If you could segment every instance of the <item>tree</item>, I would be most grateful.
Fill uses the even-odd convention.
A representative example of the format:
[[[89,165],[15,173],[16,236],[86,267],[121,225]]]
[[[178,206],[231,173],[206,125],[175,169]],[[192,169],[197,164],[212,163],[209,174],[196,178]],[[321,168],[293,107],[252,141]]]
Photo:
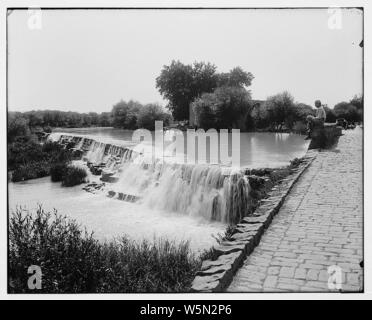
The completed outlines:
[[[169,119],[169,114],[164,112],[163,108],[160,105],[156,104],[148,104],[140,108],[137,119],[137,127],[140,128],[144,128],[150,130],[154,130],[155,128],[155,121],[163,121],[164,126],[169,124],[170,117]]]
[[[141,107],[142,107],[140,103],[130,100],[129,102],[121,101],[114,105],[112,109],[113,125],[114,127],[128,129],[137,129],[137,115]]]
[[[314,108],[309,105],[302,103],[296,103],[295,105],[296,111],[298,118],[298,120],[305,121],[306,121],[306,117],[309,115],[311,115],[315,116],[315,112]]]
[[[250,86],[252,81],[254,77],[251,72],[246,72],[240,67],[234,67],[230,72],[226,73],[222,73],[218,75],[218,86],[238,87],[242,88]]]
[[[156,86],[163,97],[169,101],[168,108],[171,112],[175,120],[182,120],[189,119],[189,107],[192,101],[203,93],[207,92],[211,92],[217,87],[217,79],[216,68],[213,64],[201,62],[196,62],[192,65],[186,65],[178,61],[174,61],[168,66],[164,66],[159,77],[156,80]]]
[[[350,101],[351,104],[356,107],[358,115],[358,121],[363,121],[363,113],[364,103],[364,99],[362,95],[358,96],[359,95],[355,95]]]
[[[112,125],[112,116],[110,112],[102,112],[99,117],[99,126],[106,127],[107,127]]]
[[[294,99],[292,95],[286,91],[270,97],[269,96],[265,104],[265,106],[267,111],[267,115],[269,123],[273,126],[275,130],[280,130],[284,123],[290,130],[298,117],[297,110],[294,103]]]
[[[22,136],[26,136],[30,135],[30,132],[28,120],[20,113],[16,112],[15,113],[9,112],[8,117],[7,138],[8,142],[12,142],[14,141],[16,137]]]
[[[41,112],[39,111],[31,111],[24,114],[26,115],[24,116],[28,117],[29,125],[31,127],[42,126],[43,124],[43,116]]]
[[[239,127],[238,123],[240,119],[244,119],[250,107],[249,102],[251,98],[249,91],[241,87],[230,87],[225,86],[221,87],[218,87],[214,92],[209,94],[207,92],[193,102],[192,107],[196,115],[196,121],[198,126],[205,129],[211,128],[222,129],[229,129]]]
[[[335,123],[337,118],[337,117],[333,109],[329,108],[328,106],[324,106],[324,109],[326,113],[326,120],[325,122],[331,123]]]
[[[351,104],[356,107],[357,110],[361,110],[363,109],[364,101],[363,97],[361,94],[360,96],[356,95],[350,100],[350,104]]]
[[[196,99],[192,103],[192,107],[194,111],[196,117],[195,121],[198,127],[206,130],[210,128],[214,128],[216,125],[216,109],[219,102],[215,94],[213,93],[204,93],[201,97]]]
[[[348,102],[341,102],[337,104],[336,104],[334,108],[335,115],[339,118],[343,118],[347,120],[348,121],[360,121],[361,119],[357,109],[355,106]]]

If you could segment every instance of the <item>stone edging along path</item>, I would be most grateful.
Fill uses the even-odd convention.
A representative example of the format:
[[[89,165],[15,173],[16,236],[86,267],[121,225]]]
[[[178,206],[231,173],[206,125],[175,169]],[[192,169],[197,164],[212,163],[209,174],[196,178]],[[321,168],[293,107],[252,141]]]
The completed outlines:
[[[202,262],[201,270],[197,272],[191,288],[191,292],[222,292],[228,287],[232,280],[234,275],[243,263],[246,257],[250,255],[259,242],[264,231],[270,224],[273,218],[279,210],[290,191],[303,172],[308,168],[317,155],[317,151],[313,150],[308,150],[302,162],[294,172],[286,178],[282,180],[280,184],[272,188],[268,194],[269,197],[261,201],[261,205],[257,208],[252,216],[243,218],[233,231],[232,239],[224,241],[213,249],[218,257],[216,260],[206,260]]]

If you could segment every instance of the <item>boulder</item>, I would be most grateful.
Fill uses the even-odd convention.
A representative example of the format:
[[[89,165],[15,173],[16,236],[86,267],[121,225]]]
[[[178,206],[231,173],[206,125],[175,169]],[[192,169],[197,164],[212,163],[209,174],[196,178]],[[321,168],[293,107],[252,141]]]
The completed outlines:
[[[196,276],[192,284],[191,291],[196,292],[217,292],[222,291],[222,287],[220,281],[221,276],[214,274],[214,275],[206,276]]]
[[[91,164],[90,169],[91,173],[95,175],[101,175],[102,171],[102,168],[100,166],[92,165]]]
[[[243,252],[245,251],[245,246],[244,244],[228,245],[222,245],[222,244],[215,247],[214,248],[215,253],[219,256],[222,255],[240,251]]]
[[[111,198],[115,196],[116,194],[116,192],[111,190],[109,191],[108,192],[107,196]]]
[[[119,178],[118,176],[115,176],[116,171],[102,170],[102,175],[100,179],[101,181],[106,182],[111,182],[109,183],[117,182]]]
[[[233,230],[233,234],[238,233],[254,232],[258,232],[262,230],[264,227],[265,226],[261,223],[251,224],[245,224],[241,223],[236,226],[237,227]]]

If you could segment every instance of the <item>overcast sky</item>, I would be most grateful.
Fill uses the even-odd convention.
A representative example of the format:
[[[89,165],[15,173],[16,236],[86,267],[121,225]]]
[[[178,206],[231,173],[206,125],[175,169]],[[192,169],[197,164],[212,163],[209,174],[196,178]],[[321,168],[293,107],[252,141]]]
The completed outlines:
[[[295,9],[267,10],[42,10],[42,29],[30,29],[28,25],[29,13],[25,10],[13,11],[8,17],[8,102],[9,110],[25,111],[35,109],[54,109],[84,112],[94,111],[99,112],[111,110],[113,104],[122,99],[126,100],[133,99],[143,103],[157,102],[166,105],[155,87],[155,80],[162,68],[174,59],[186,63],[197,61],[206,61],[214,63],[220,72],[226,72],[236,66],[241,66],[244,70],[252,72],[255,78],[250,89],[254,99],[264,99],[268,96],[287,90],[294,96],[296,101],[313,105],[314,100],[318,99],[332,107],[338,102],[351,99],[353,95],[362,93],[362,49],[358,46],[362,38],[362,13],[357,10],[342,10],[341,29],[330,29],[328,24],[330,15],[326,9]]]

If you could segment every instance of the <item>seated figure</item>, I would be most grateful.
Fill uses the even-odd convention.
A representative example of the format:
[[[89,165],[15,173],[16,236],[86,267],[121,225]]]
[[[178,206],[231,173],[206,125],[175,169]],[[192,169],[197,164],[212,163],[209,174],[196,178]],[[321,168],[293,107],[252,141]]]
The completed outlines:
[[[304,139],[311,139],[311,131],[312,131],[314,127],[322,127],[324,124],[326,117],[326,113],[322,105],[320,100],[316,100],[315,103],[315,107],[317,108],[316,112],[316,116],[308,115],[307,118],[308,136]]]

